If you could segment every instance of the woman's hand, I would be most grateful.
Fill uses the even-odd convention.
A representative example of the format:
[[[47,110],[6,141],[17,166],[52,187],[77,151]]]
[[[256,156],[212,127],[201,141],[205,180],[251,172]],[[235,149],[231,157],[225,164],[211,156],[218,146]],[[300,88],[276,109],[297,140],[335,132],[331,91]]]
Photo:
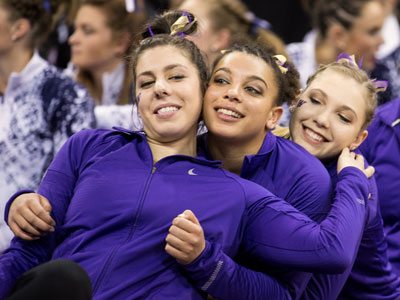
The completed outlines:
[[[9,211],[8,220],[8,224],[13,233],[18,237],[27,240],[34,240],[39,238],[42,234],[54,231],[55,222],[50,215],[52,208],[48,200],[44,197],[35,193],[30,193],[26,194],[23,194],[17,197],[12,203]]]
[[[176,258],[179,263],[184,264],[188,264],[192,262],[201,254],[205,247],[205,239],[203,230],[199,222],[193,212],[189,210],[185,210],[182,214],[179,215],[173,220],[172,225],[169,229],[169,233],[166,238],[167,243],[165,249],[167,253]]]
[[[352,166],[357,168],[361,170],[367,177],[368,178],[372,177],[375,172],[375,171],[374,167],[370,166],[366,167],[365,169],[364,158],[362,155],[351,152],[347,147],[342,150],[342,151],[338,159],[337,168],[337,173],[341,173],[339,172],[346,167]]]

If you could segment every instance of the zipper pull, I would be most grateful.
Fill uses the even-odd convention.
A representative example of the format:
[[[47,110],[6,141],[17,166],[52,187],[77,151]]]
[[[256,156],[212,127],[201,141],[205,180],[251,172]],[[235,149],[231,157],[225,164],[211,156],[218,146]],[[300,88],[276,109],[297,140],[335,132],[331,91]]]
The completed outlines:
[[[151,172],[151,174],[154,174],[155,170],[156,172],[156,167],[154,166],[153,165]]]

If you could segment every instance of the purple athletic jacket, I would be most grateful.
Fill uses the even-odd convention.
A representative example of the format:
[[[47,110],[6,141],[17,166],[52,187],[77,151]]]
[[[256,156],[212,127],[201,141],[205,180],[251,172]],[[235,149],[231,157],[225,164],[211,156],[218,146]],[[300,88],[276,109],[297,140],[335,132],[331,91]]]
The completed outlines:
[[[307,243],[301,243],[292,236],[281,236],[280,240],[265,241],[265,245],[269,245],[261,257],[248,250],[242,254],[260,264],[263,272],[279,273],[273,271],[283,267],[301,270],[321,272],[342,272],[351,265],[357,246],[361,232],[349,231],[349,227],[355,229],[357,225],[362,231],[364,218],[359,219],[349,218],[350,210],[342,210],[342,205],[354,197],[353,193],[357,193],[361,190],[368,191],[367,179],[360,171],[353,168],[346,168],[339,174],[340,181],[336,187],[335,194],[336,202],[328,217],[321,224],[322,229],[327,224],[337,223],[337,227],[331,234],[336,235],[337,241],[341,240],[341,233],[351,233],[342,244],[342,252],[336,254],[342,258],[347,257],[347,268],[335,269],[325,264],[325,257],[331,249],[327,248],[323,257],[317,249],[321,246],[313,247]],[[221,252],[210,252],[204,251],[197,261],[189,266],[182,266],[198,287],[204,282],[197,279],[202,277],[203,265],[218,265],[218,262],[223,262],[213,284],[207,290],[211,295],[219,299],[265,299],[262,295],[267,286],[263,281],[269,278],[264,273],[249,270],[235,262]],[[262,147],[257,155],[246,157],[242,174],[253,174],[248,176],[262,184],[278,185],[279,176],[286,172],[286,183],[295,178],[299,181],[308,177],[314,190],[319,188],[313,185],[316,179],[311,176],[311,172],[299,160],[298,167],[295,163],[290,164],[291,153],[297,153],[300,158],[305,150],[296,145],[293,149],[290,142],[274,137],[265,139]],[[299,298],[299,288],[302,278],[300,273],[292,273],[297,289],[290,289],[292,298]],[[286,160],[291,166],[292,173],[285,166],[279,165],[285,163],[281,156],[287,154],[282,149],[289,150]],[[293,288],[293,283],[288,283],[290,276],[286,273],[283,281]],[[320,169],[320,163],[314,164],[311,158],[311,165]],[[265,229],[272,220],[265,220]],[[279,228],[284,228],[286,224],[280,223]],[[278,228],[277,237],[282,233]],[[310,189],[306,181],[302,183]],[[295,190],[293,182],[291,190]],[[279,174],[278,167],[283,172]],[[279,189],[284,194],[284,188]],[[303,159],[307,161],[308,155]],[[296,203],[295,196],[292,201]],[[282,185],[289,189],[288,185]],[[306,170],[301,170],[303,166]],[[324,208],[319,212],[324,212]],[[354,220],[356,224],[351,224]],[[252,264],[252,269],[256,268]]]
[[[241,177],[252,181],[266,188],[277,196],[283,199],[318,223],[322,221],[328,213],[331,206],[332,194],[330,176],[321,162],[298,145],[290,141],[276,136],[270,132],[266,136],[257,154],[255,155],[249,155],[244,158],[243,165],[241,172]],[[312,274],[310,273],[295,271],[291,268],[285,268],[281,266],[275,269],[274,264],[266,264],[241,254],[235,259],[242,265],[252,269],[271,275],[285,283],[290,290],[292,295],[301,295],[305,288]],[[212,160],[212,158],[207,146],[207,134],[203,134],[199,139],[199,146],[198,153]],[[244,298],[247,292],[243,290]]]
[[[364,230],[353,266],[340,275],[313,275],[302,298],[305,299],[342,299],[391,300],[400,299],[400,279],[393,272],[387,256],[387,245],[383,229],[383,222],[379,207],[377,187],[374,176],[369,179],[369,192],[370,198],[367,203],[366,223]],[[326,164],[327,169],[331,175],[333,184],[338,181],[336,171],[337,165],[335,161],[334,163]]]
[[[332,211],[332,215],[318,225],[286,203],[258,185],[222,170],[217,162],[179,155],[167,157],[154,164],[151,152],[144,135],[128,131],[86,130],[75,135],[64,145],[49,168],[39,188],[39,193],[50,199],[53,209],[52,214],[57,224],[56,231],[41,239],[31,242],[14,239],[10,247],[0,258],[0,298],[4,297],[20,275],[31,268],[50,259],[63,258],[77,262],[87,271],[92,281],[95,299],[134,299],[138,298],[155,299],[202,299],[211,287],[222,294],[229,293],[224,286],[215,285],[215,281],[225,268],[225,261],[219,259],[213,264],[204,264],[201,258],[189,267],[198,266],[204,271],[197,290],[181,273],[180,266],[164,251],[165,239],[173,218],[186,209],[192,209],[203,226],[209,244],[203,253],[202,258],[214,251],[232,256],[237,253],[239,245],[247,252],[255,257],[265,259],[274,252],[290,265],[317,270],[329,268],[338,272],[346,268],[352,257],[348,252],[354,238],[362,229],[367,197],[366,181],[361,172],[353,168],[346,168],[340,175],[337,190],[342,196]],[[263,285],[265,298],[278,299],[288,298],[288,291],[271,278],[267,285]],[[293,248],[269,251],[273,248],[284,246],[289,238],[293,241]],[[204,276],[205,269],[209,274]]]
[[[365,142],[361,145],[360,149],[369,163],[375,167],[376,171],[375,176],[378,188],[379,200],[384,224],[384,228],[387,239],[388,247],[388,256],[395,272],[400,276],[400,173],[400,98],[379,107],[375,117],[368,129],[369,134]]]

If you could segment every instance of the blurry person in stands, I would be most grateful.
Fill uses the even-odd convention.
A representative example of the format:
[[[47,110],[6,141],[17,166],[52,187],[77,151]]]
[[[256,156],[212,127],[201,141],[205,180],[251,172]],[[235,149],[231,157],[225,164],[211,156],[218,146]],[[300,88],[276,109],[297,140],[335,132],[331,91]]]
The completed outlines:
[[[189,11],[194,14],[199,21],[199,31],[189,37],[206,55],[211,66],[215,59],[220,53],[220,51],[225,49],[232,45],[235,41],[243,39],[255,40],[272,48],[276,54],[285,54],[285,49],[283,41],[271,31],[271,26],[267,21],[256,17],[240,0],[184,0],[178,9]]]
[[[69,70],[74,78],[86,87],[96,103],[95,113],[98,127],[103,128],[110,128],[114,126],[120,126],[128,128],[138,128],[133,123],[132,115],[137,116],[133,111],[132,100],[133,90],[131,74],[128,70],[129,62],[126,58],[137,33],[141,28],[144,19],[142,1],[106,0],[82,0],[75,19],[75,31],[68,40],[71,47],[71,64]]]
[[[54,67],[50,65],[38,55],[36,49],[45,38],[47,31],[51,27],[52,11],[56,11],[58,1],[26,0],[0,0],[0,215],[3,215],[5,203],[15,190],[28,187],[36,189],[46,169],[57,151],[69,136],[84,128],[93,127],[95,123],[93,112],[93,102],[85,89],[77,84],[70,78],[62,74]],[[8,246],[12,236],[2,217],[0,223],[0,253]]]

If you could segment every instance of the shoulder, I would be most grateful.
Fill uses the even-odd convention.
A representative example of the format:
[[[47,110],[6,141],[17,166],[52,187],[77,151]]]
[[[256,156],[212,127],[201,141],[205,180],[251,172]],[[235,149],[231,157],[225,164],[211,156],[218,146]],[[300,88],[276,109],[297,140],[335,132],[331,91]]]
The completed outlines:
[[[241,192],[247,205],[250,205],[259,200],[265,198],[275,198],[277,197],[265,188],[258,184],[243,178],[226,170],[222,169],[226,177],[230,178],[233,182]]]
[[[135,135],[131,135],[119,130],[111,129],[113,130],[103,129],[83,129],[70,137],[68,141],[76,147],[83,148],[91,147],[89,148],[99,149],[98,146],[104,145],[104,148],[111,147],[115,147],[122,146],[126,144],[136,137]]]
[[[292,168],[298,169],[302,174],[306,173],[315,174],[321,174],[328,176],[325,168],[321,162],[301,146],[289,140],[280,137],[276,137],[276,149],[282,162],[283,163]]]

